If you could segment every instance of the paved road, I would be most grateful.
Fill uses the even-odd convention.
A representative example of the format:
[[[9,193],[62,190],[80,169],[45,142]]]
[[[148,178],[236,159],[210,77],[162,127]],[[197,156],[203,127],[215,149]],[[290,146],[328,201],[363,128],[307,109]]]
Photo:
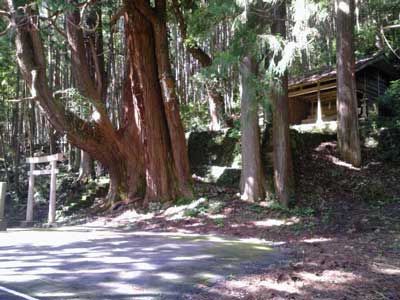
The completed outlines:
[[[211,285],[227,277],[258,273],[268,265],[282,262],[286,258],[279,250],[258,241],[245,241],[233,240],[212,236],[202,236],[179,234],[166,234],[97,230],[85,228],[68,228],[55,230],[12,230],[0,233],[0,285],[41,300],[85,300],[97,299],[101,300],[162,299],[190,299],[190,295],[202,293],[202,287]],[[0,300],[21,300],[25,298],[10,294],[0,289]]]

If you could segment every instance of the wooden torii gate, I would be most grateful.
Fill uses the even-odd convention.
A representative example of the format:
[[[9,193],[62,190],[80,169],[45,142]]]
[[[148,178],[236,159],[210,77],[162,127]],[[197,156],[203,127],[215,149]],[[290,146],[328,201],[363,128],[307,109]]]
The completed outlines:
[[[30,157],[26,159],[26,162],[30,164],[29,179],[28,196],[26,216],[26,222],[30,224],[33,220],[34,194],[34,190],[35,176],[46,175],[51,175],[50,184],[49,212],[48,215],[48,224],[52,224],[55,222],[56,202],[56,175],[60,172],[57,168],[57,161],[61,161],[64,159],[64,155],[60,153],[52,155],[39,157]],[[35,170],[35,163],[51,163],[51,170]]]

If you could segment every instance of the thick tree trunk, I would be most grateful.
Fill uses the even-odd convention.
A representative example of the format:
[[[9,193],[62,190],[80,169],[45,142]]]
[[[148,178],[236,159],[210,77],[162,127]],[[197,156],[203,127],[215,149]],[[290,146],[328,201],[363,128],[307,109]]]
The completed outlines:
[[[169,201],[179,197],[192,197],[188,159],[183,128],[180,118],[178,105],[175,92],[175,83],[171,75],[165,19],[165,2],[156,1],[157,14],[147,1],[138,1],[134,4],[130,1],[124,1],[127,13],[126,22],[126,31],[129,48],[129,55],[133,65],[132,74],[132,81],[135,98],[140,112],[143,129],[146,176],[147,187],[146,194],[147,201],[157,200],[162,201]]]
[[[94,178],[94,162],[90,155],[86,152],[82,150],[81,149],[80,162],[79,171],[79,175],[77,179],[77,181],[82,182],[87,182],[89,179]]]
[[[286,71],[283,75],[279,75],[276,81],[271,84],[271,95],[273,107],[273,154],[274,176],[274,184],[276,196],[283,206],[288,206],[291,199],[294,195],[294,190],[293,167],[290,142],[289,123],[289,110],[288,87],[288,76]],[[275,4],[274,12],[275,19],[270,31],[274,34],[286,37],[286,28],[285,24],[286,14],[286,1]]]
[[[361,157],[360,140],[358,126],[358,117],[355,76],[354,39],[354,0],[341,0],[337,2],[337,94],[338,145],[341,156],[343,160],[357,167],[361,165]]]
[[[166,16],[166,0],[158,0],[156,3],[157,15],[158,17],[156,22],[153,22],[155,42],[155,51],[157,59],[158,75],[161,88],[169,135],[171,145],[180,196],[181,195],[187,198],[193,197],[193,193],[191,183],[190,171],[188,153],[184,129],[180,116],[179,104],[176,92],[176,84],[172,73],[169,52],[168,34]]]
[[[255,89],[253,81],[257,74],[257,63],[253,57],[247,56],[242,59],[240,66],[241,96],[241,129],[242,133],[241,138],[242,164],[241,181],[240,179],[241,198],[248,201],[258,201],[265,199],[265,190],[264,186],[265,182],[263,172],[261,157],[259,125],[258,122],[258,106]]]
[[[174,178],[172,153],[170,151],[170,146],[165,115],[163,109],[161,90],[158,79],[156,60],[154,49],[155,47],[152,25],[136,8],[126,4],[128,9],[129,22],[126,31],[131,39],[130,48],[130,55],[133,65],[133,80],[134,90],[140,90],[140,94],[135,94],[140,112],[143,125],[144,151],[146,171],[146,185],[147,183],[146,198],[147,202],[154,201],[167,201],[176,197],[178,193]]]

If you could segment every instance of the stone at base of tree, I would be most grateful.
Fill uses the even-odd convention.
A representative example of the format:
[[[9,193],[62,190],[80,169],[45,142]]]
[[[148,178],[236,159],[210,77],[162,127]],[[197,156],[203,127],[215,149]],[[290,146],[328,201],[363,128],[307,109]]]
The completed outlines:
[[[6,231],[7,229],[7,221],[5,220],[0,220],[0,231]]]

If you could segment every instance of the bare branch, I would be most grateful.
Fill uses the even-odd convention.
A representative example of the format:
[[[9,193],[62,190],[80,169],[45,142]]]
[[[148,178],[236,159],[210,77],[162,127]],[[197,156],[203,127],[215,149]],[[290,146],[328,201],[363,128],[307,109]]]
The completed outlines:
[[[393,48],[390,43],[386,37],[385,32],[384,34],[384,29],[386,28],[382,27],[381,28],[380,32],[384,40],[388,47],[395,56],[399,59],[400,59],[400,57]],[[394,26],[396,25],[391,25]],[[394,28],[396,27],[391,27]],[[388,25],[387,27],[389,27]]]
[[[24,98],[14,99],[4,100],[7,102],[17,103],[25,101],[33,101],[37,99],[37,97],[26,97]]]
[[[87,1],[82,7],[81,11],[80,12],[80,22],[78,25],[84,32],[95,33],[100,23],[100,17],[98,13],[96,11],[96,22],[94,27],[90,28],[86,28],[83,24],[85,12],[87,8],[90,4],[95,3],[95,1]]]
[[[67,40],[68,38],[66,32],[59,28],[57,24],[56,25],[57,19],[58,16],[56,16],[54,21],[52,18],[48,18],[48,20],[50,23],[54,28],[63,38]]]
[[[392,29],[396,28],[400,28],[400,24],[395,24],[397,25],[391,25],[383,27],[383,30]]]

